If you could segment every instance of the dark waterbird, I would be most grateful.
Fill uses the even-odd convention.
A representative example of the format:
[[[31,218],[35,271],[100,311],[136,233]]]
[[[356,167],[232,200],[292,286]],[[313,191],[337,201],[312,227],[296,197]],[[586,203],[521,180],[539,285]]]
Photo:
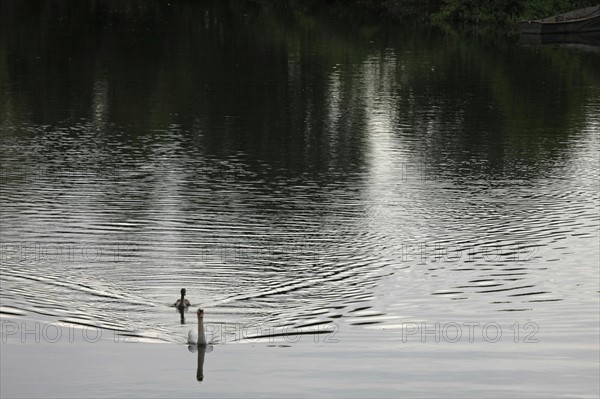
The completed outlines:
[[[185,309],[190,306],[190,302],[186,299],[185,298],[186,292],[185,288],[182,288],[180,292],[181,294],[181,298],[176,301],[173,306],[177,307],[180,311],[181,310]]]

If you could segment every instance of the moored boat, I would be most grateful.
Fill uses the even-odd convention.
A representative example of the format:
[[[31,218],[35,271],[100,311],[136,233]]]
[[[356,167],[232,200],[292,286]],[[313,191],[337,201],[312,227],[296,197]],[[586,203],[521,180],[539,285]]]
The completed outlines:
[[[564,34],[577,33],[596,32],[600,31],[600,4],[595,6],[580,9],[550,17],[542,19],[518,22],[519,28],[522,34]]]

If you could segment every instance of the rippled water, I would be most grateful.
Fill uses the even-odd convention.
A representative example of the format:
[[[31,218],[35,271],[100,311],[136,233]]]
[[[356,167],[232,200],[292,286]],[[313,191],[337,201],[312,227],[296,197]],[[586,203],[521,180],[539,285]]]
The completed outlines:
[[[599,330],[599,182],[600,83],[598,54],[560,48],[521,47],[511,41],[456,38],[437,31],[382,26],[357,32],[342,26],[320,25],[319,17],[281,15],[252,8],[242,10],[206,5],[128,9],[97,5],[98,20],[88,28],[73,21],[28,35],[34,23],[3,23],[2,110],[1,262],[2,313],[42,315],[69,323],[133,330],[134,335],[171,342],[185,342],[188,324],[196,324],[193,310],[185,314],[185,325],[172,305],[184,286],[193,307],[205,307],[208,322],[300,328],[343,321],[351,329],[400,330],[409,322],[535,323],[539,329],[536,337],[560,346],[579,339],[593,346]],[[40,11],[38,20],[51,22],[61,18],[61,9]],[[12,4],[8,11],[19,15],[25,11]]]

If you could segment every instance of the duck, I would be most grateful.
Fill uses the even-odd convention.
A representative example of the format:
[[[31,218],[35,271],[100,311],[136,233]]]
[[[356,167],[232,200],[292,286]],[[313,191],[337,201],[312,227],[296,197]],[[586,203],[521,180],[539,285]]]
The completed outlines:
[[[186,292],[185,288],[182,288],[180,292],[181,294],[181,298],[176,301],[173,306],[176,307],[181,310],[186,308],[190,306],[190,302],[186,299],[184,298],[186,294]]]
[[[203,347],[207,347],[207,342],[204,330],[204,322],[203,324],[204,316],[204,310],[198,307],[197,314],[198,320],[198,324],[197,331],[194,331],[194,329],[190,329],[188,333],[188,344],[195,345]]]

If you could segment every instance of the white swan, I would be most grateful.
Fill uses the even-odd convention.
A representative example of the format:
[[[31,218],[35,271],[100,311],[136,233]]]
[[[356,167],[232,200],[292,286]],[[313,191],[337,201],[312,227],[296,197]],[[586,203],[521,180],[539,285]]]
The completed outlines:
[[[205,334],[203,321],[204,315],[204,310],[200,308],[197,310],[198,324],[197,331],[194,331],[194,329],[190,329],[188,336],[188,344],[191,344],[199,346],[206,346],[207,342]]]
[[[190,302],[186,299],[184,298],[186,294],[186,292],[185,288],[182,288],[180,292],[181,294],[181,298],[176,301],[173,306],[176,307],[181,310],[190,306]]]

